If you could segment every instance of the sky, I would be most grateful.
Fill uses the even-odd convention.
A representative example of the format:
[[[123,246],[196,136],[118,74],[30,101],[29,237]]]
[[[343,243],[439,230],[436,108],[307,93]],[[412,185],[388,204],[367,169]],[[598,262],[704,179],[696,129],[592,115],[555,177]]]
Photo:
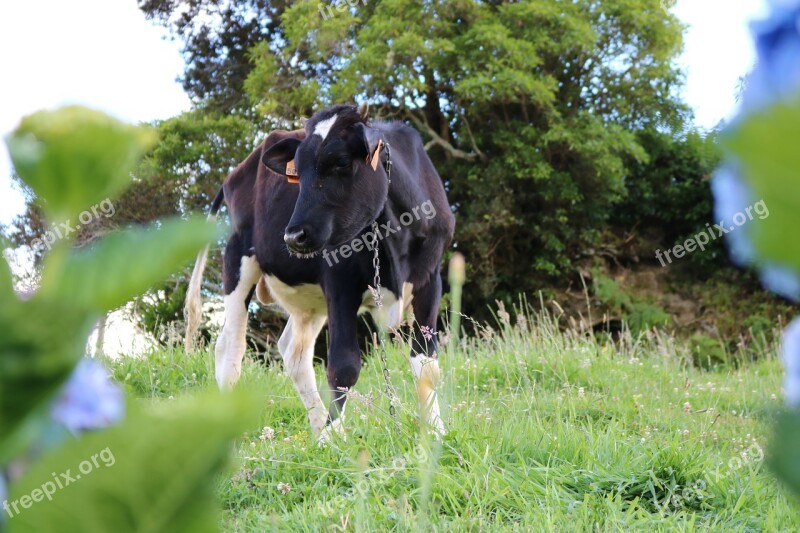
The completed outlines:
[[[0,137],[5,138],[19,123],[22,117],[40,109],[50,109],[69,104],[81,104],[104,111],[120,119],[134,123],[173,116],[190,107],[189,100],[176,79],[182,71],[183,65],[178,43],[164,40],[165,31],[148,22],[137,6],[136,0],[26,0],[2,2],[0,9],[0,96]],[[0,223],[7,223],[24,208],[21,198],[10,186],[11,165],[4,142],[0,145]]]
[[[26,0],[22,2],[4,1],[0,10],[0,136],[4,138],[16,127],[22,117],[37,110],[69,104],[81,104],[102,110],[126,121],[137,122],[170,117],[190,107],[189,100],[176,80],[183,68],[178,44],[164,39],[165,31],[147,22],[133,0]],[[671,9],[689,28],[685,38],[685,50],[679,64],[686,70],[685,101],[694,109],[698,126],[709,129],[734,112],[737,80],[751,68],[754,57],[747,21],[761,13],[765,0],[679,0]],[[0,223],[7,223],[24,208],[21,198],[11,187],[9,156],[3,142],[0,148]],[[662,0],[666,7],[674,0]]]

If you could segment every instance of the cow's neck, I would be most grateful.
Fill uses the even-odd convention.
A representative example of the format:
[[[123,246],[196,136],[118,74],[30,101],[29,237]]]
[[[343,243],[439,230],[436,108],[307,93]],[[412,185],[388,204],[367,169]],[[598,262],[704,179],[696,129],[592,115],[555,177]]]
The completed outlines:
[[[383,269],[384,277],[388,274],[393,282],[386,284],[396,291],[401,289],[404,281],[409,277],[405,263],[402,259],[405,255],[403,251],[408,250],[410,241],[414,238],[416,221],[406,227],[401,223],[400,218],[404,213],[412,213],[413,206],[407,204],[397,190],[395,184],[391,182],[388,196],[383,208],[376,220],[383,237],[378,241],[382,256],[387,259],[391,269]],[[386,228],[387,223],[390,228],[396,228],[395,232],[387,235]]]

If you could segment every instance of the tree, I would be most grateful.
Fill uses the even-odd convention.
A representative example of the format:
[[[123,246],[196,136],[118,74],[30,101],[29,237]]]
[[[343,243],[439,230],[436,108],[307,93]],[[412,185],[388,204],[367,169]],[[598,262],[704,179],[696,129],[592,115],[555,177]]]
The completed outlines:
[[[267,38],[252,49],[253,68],[244,85],[262,113],[292,118],[338,101],[369,100],[382,117],[408,121],[421,131],[446,185],[458,217],[456,247],[466,255],[471,268],[468,308],[472,311],[496,297],[515,297],[518,292],[534,289],[569,272],[573,259],[597,237],[625,191],[624,180],[629,162],[642,163],[649,159],[637,136],[637,131],[682,125],[688,113],[674,95],[682,77],[674,62],[682,46],[681,24],[654,0],[479,2],[459,0],[421,3],[402,0],[370,2],[326,13],[315,0],[300,0],[284,11],[280,44]]]
[[[233,112],[248,114],[252,109],[244,89],[244,83],[250,72],[249,50],[262,41],[280,39],[282,34],[280,23],[281,16],[292,2],[286,1],[248,0],[233,2],[229,0],[192,0],[181,2],[174,0],[138,0],[138,5],[148,18],[154,22],[168,28],[175,37],[183,41],[186,70],[182,80],[184,89],[196,103],[201,103],[214,114],[227,114]]]
[[[151,20],[168,28],[182,42],[186,66],[183,83],[196,105],[195,111],[157,125],[163,141],[137,172],[138,193],[130,193],[124,210],[156,217],[158,213],[205,209],[225,174],[254,147],[259,136],[276,127],[289,127],[330,103],[369,101],[376,117],[406,121],[419,130],[442,177],[457,218],[455,247],[464,253],[470,267],[465,303],[467,312],[477,314],[496,298],[513,299],[520,292],[537,290],[572,274],[575,260],[596,244],[642,169],[648,167],[652,146],[647,135],[682,130],[689,114],[677,97],[682,75],[674,62],[682,47],[682,27],[675,17],[662,9],[659,0],[505,1],[444,0],[437,2],[398,0],[329,3],[316,1],[140,0],[139,6]]]

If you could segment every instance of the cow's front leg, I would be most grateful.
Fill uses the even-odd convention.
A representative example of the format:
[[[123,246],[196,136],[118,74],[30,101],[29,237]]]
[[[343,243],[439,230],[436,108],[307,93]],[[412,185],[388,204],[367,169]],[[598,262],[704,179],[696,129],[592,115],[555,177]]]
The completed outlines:
[[[328,424],[320,435],[319,441],[323,443],[329,440],[334,432],[343,433],[342,424],[347,394],[357,382],[362,364],[360,350],[357,338],[357,313],[362,296],[355,291],[351,294],[336,294],[327,296],[330,345],[327,368],[327,376],[332,398],[329,409]]]
[[[278,347],[284,362],[284,368],[291,378],[297,392],[307,411],[314,436],[319,436],[328,419],[328,412],[320,397],[313,365],[313,356],[315,341],[326,320],[325,316],[291,316],[278,342]]]
[[[245,256],[242,252],[242,239],[236,234],[228,242],[224,259],[223,272],[225,297],[224,298],[225,320],[215,346],[215,373],[218,386],[222,389],[231,388],[238,380],[241,373],[241,364],[246,348],[247,311],[254,287],[261,275],[261,271],[254,256]]]
[[[418,399],[421,412],[425,416],[430,427],[440,436],[444,435],[445,430],[440,411],[436,388],[440,380],[440,371],[437,352],[437,319],[441,295],[441,279],[438,268],[426,282],[418,286],[414,286],[412,303],[415,319],[413,330],[411,353],[411,367],[417,382]]]

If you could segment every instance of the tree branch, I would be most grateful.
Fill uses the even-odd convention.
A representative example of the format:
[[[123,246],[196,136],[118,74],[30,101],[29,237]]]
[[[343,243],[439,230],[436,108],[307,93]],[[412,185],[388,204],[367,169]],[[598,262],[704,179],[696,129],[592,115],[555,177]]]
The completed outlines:
[[[481,161],[485,161],[488,159],[484,153],[478,148],[470,126],[465,113],[462,108],[462,117],[464,121],[471,143],[473,151],[478,156]]]
[[[424,131],[431,139],[425,146],[426,151],[431,147],[435,145],[441,146],[451,157],[473,161],[477,159],[484,160],[486,159],[485,155],[479,152],[466,152],[453,146],[450,142],[438,135],[428,124],[424,116],[420,119],[411,112],[410,117],[417,127]]]

